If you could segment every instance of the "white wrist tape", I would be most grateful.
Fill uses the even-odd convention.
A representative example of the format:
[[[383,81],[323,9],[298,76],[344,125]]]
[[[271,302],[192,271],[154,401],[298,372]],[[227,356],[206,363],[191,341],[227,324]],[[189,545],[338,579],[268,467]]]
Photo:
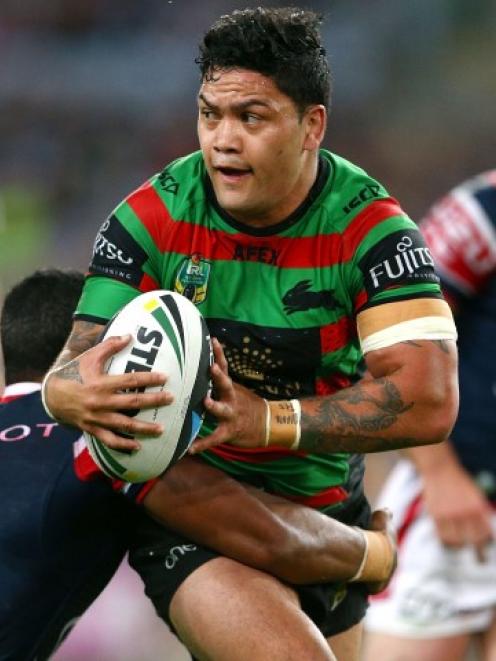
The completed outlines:
[[[58,420],[53,414],[49,408],[46,401],[46,389],[48,380],[55,370],[50,370],[52,371],[47,372],[42,382],[41,387],[41,398],[42,404],[47,415],[53,420],[58,422]]]
[[[270,436],[271,414],[271,410],[268,401],[264,398],[265,405],[266,407],[265,428],[265,432],[264,447],[268,447],[269,443]]]

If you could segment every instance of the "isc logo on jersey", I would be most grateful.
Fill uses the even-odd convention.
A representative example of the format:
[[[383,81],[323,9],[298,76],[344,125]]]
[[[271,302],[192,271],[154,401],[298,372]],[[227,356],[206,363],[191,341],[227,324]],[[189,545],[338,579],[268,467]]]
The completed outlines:
[[[118,374],[135,371],[157,371],[165,373],[169,379],[164,386],[149,388],[150,392],[165,389],[174,395],[174,402],[170,405],[152,409],[134,410],[126,413],[144,421],[161,423],[165,432],[159,437],[140,437],[141,450],[130,453],[108,448],[92,435],[85,432],[85,438],[90,453],[97,464],[110,477],[130,482],[142,482],[157,476],[182,457],[198,433],[204,417],[203,401],[211,387],[209,370],[212,360],[212,355],[209,332],[202,316],[194,305],[183,296],[166,290],[157,290],[140,295],[124,307],[109,323],[102,339],[110,336],[132,334],[132,339],[126,348],[111,358],[105,368],[108,374]]]

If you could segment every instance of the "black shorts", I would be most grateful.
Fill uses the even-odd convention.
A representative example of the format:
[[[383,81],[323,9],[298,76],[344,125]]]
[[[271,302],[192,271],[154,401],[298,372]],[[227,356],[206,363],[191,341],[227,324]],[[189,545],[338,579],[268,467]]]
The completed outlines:
[[[135,538],[129,553],[129,563],[139,574],[144,582],[146,595],[151,599],[159,616],[173,629],[169,616],[169,606],[176,591],[184,580],[200,566],[221,555],[212,550],[193,543],[185,537],[168,531],[150,519],[140,523],[135,532]],[[328,583],[299,586],[292,586],[299,596],[302,609],[326,637],[345,631],[362,620],[368,605],[368,592],[362,584],[344,584]],[[365,497],[339,516],[343,522],[366,527],[370,518],[370,508]]]

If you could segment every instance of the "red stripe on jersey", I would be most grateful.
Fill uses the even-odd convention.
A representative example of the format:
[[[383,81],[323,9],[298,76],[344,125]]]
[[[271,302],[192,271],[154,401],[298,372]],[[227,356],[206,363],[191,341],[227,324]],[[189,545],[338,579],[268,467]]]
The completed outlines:
[[[138,504],[142,503],[146,496],[160,478],[156,478],[150,480],[143,484],[139,492],[134,501]]]
[[[25,395],[25,393],[21,394],[13,395],[9,395],[11,396],[6,395],[0,398],[0,404],[5,404],[17,399]]]
[[[144,273],[140,282],[139,286],[139,290],[144,293],[145,292],[156,290],[161,288],[158,282],[148,275],[149,274]]]
[[[364,289],[355,297],[354,304],[354,310],[357,311],[361,309],[368,301],[368,295],[365,289]]]
[[[408,507],[405,514],[402,522],[398,530],[397,534],[397,538],[398,548],[400,547],[403,541],[408,530],[418,516],[422,507],[422,495],[418,494],[413,500]]]
[[[260,464],[274,461],[291,456],[297,456],[304,457],[308,453],[301,451],[296,451],[281,447],[274,446],[270,447],[252,448],[241,448],[226,444],[222,444],[208,450],[227,461],[236,461],[245,463]]]
[[[103,473],[91,456],[87,448],[83,448],[74,458],[74,468],[77,478],[84,482],[93,480],[99,478],[104,477]]]
[[[333,352],[347,345],[352,338],[356,335],[355,323],[347,317],[342,317],[338,321],[324,326],[320,328],[320,335],[321,349],[322,353],[328,353]]]
[[[126,201],[146,228],[161,252],[174,252],[188,256],[194,253],[200,253],[205,259],[220,260],[240,259],[244,261],[263,261],[265,257],[271,263],[271,255],[277,255],[276,263],[278,267],[295,268],[328,267],[343,260],[343,246],[345,250],[344,260],[351,259],[357,246],[371,228],[387,218],[404,214],[397,202],[391,198],[375,201],[353,219],[343,236],[339,233],[323,234],[307,237],[286,237],[276,236],[260,237],[237,233],[233,234],[219,230],[213,230],[198,224],[172,218],[163,201],[149,182],[128,197]]]
[[[150,182],[147,182],[126,198],[127,203],[148,231],[154,242],[160,249],[166,234],[164,231],[169,223],[172,219],[166,206]]]
[[[342,486],[335,486],[313,495],[309,496],[296,496],[291,494],[276,492],[271,492],[289,500],[309,507],[318,508],[333,505],[345,501],[349,495],[347,491]]]
[[[319,396],[324,396],[333,394],[338,391],[351,386],[352,382],[347,376],[338,374],[333,374],[325,378],[317,378],[315,385],[315,394]]]
[[[359,245],[370,230],[383,221],[392,217],[405,215],[398,202],[393,198],[387,198],[374,201],[369,205],[354,218],[344,231],[343,236],[343,240],[342,261],[348,261],[353,257]]]

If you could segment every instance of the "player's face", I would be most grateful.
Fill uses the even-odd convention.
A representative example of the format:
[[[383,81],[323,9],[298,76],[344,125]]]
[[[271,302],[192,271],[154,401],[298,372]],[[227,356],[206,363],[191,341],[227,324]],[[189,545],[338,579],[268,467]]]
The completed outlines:
[[[198,129],[200,143],[207,169],[219,204],[237,220],[256,226],[270,225],[284,219],[302,203],[315,179],[317,163],[315,156],[325,128],[325,111],[323,106],[312,106],[301,118],[293,101],[278,89],[273,80],[258,73],[241,68],[216,72],[213,80],[204,81],[199,92],[199,110]]]

